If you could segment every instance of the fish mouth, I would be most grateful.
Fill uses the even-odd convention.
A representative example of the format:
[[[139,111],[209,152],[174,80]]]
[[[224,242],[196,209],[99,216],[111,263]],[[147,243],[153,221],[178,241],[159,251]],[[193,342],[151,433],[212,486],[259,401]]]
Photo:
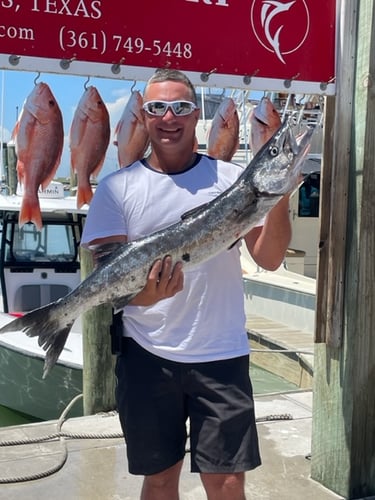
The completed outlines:
[[[293,133],[289,120],[286,118],[279,129],[274,135],[272,139],[264,145],[257,155],[261,163],[260,168],[255,171],[252,181],[253,188],[257,195],[265,197],[275,196],[282,196],[294,190],[298,184],[298,178],[302,168],[302,164],[310,148],[311,136],[314,129],[310,127],[297,140]],[[284,159],[279,162],[277,158],[280,154]],[[261,158],[265,155],[265,163]]]

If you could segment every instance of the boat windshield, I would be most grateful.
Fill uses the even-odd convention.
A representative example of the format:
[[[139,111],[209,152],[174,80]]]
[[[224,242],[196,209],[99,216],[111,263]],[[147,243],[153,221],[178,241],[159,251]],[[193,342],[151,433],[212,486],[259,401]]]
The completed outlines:
[[[74,235],[74,224],[67,224],[49,223],[44,225],[41,231],[37,230],[34,224],[25,224],[20,228],[18,224],[11,224],[7,225],[6,243],[5,250],[5,263],[36,262],[74,262],[77,257],[77,244]]]

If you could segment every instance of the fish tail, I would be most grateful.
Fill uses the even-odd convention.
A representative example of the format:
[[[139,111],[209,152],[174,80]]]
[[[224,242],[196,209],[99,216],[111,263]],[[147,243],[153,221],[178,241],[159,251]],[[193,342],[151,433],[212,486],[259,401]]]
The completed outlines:
[[[0,334],[15,331],[23,331],[30,337],[38,337],[38,343],[46,352],[43,374],[44,379],[55,364],[63,349],[74,321],[69,318],[64,319],[64,315],[59,310],[58,303],[53,303],[34,310],[4,325],[0,330]]]
[[[82,206],[86,204],[90,204],[93,194],[90,184],[86,185],[88,186],[84,186],[78,187],[77,194],[77,207],[78,209],[82,207]]]
[[[39,231],[41,230],[43,225],[42,222],[42,218],[40,208],[39,201],[37,197],[23,197],[22,204],[20,209],[19,218],[19,223],[20,227],[29,222],[33,222]]]

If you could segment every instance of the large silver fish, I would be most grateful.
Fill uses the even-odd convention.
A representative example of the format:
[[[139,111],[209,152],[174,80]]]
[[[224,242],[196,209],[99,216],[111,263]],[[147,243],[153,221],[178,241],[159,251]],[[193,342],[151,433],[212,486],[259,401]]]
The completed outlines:
[[[47,351],[43,377],[46,376],[60,355],[74,321],[81,313],[93,307],[105,303],[126,305],[144,286],[151,266],[156,260],[170,254],[173,262],[182,261],[187,268],[205,261],[230,247],[260,221],[276,204],[282,196],[294,189],[298,182],[302,162],[309,148],[312,132],[309,128],[297,142],[286,120],[271,139],[265,144],[233,185],[213,200],[185,215],[181,221],[147,236],[124,244],[112,253],[100,268],[95,270],[75,289],[63,298],[28,313],[1,328],[0,333],[22,329],[29,337],[38,336],[39,345]]]

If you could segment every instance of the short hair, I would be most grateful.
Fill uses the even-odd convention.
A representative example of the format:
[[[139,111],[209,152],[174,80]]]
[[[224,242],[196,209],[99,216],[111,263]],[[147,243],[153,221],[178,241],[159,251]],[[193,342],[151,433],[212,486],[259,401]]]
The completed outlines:
[[[150,84],[159,82],[170,81],[174,81],[183,83],[190,90],[193,102],[197,105],[197,98],[194,86],[190,80],[185,74],[178,70],[165,68],[160,68],[162,69],[157,69],[155,73],[151,76],[146,85],[144,91],[146,93],[147,88]]]

